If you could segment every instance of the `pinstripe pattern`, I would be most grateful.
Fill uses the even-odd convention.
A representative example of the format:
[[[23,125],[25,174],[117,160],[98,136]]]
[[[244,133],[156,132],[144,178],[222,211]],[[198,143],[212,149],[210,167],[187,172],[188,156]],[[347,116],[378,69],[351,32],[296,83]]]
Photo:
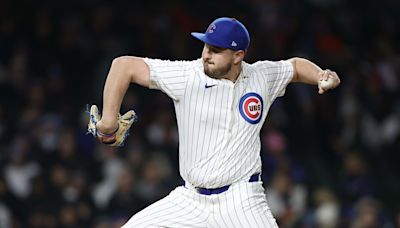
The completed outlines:
[[[203,196],[193,193],[182,187],[178,187],[166,197],[149,206],[132,217],[122,228],[168,227],[207,227],[208,212],[207,211],[206,206],[207,201]]]
[[[138,213],[127,223],[126,227],[150,227],[155,224],[159,227],[276,227],[276,223],[272,216],[268,207],[263,189],[260,183],[248,183],[249,177],[255,173],[261,173],[261,159],[259,154],[261,145],[259,134],[272,102],[278,97],[284,95],[285,89],[293,75],[293,68],[290,62],[286,61],[273,62],[269,61],[260,61],[253,64],[242,63],[242,71],[235,83],[229,80],[223,79],[218,80],[207,77],[204,73],[201,59],[193,61],[167,61],[144,58],[150,69],[150,88],[161,90],[173,99],[176,113],[179,135],[179,158],[180,174],[185,181],[193,186],[208,188],[216,188],[234,183],[226,193],[206,197],[184,188],[177,188],[169,196]],[[258,112],[259,122],[255,124],[250,122],[241,114],[239,105],[240,101],[247,94],[257,94],[262,100],[262,111]],[[215,85],[206,89],[206,85]]]
[[[232,185],[229,190],[221,194],[208,196],[201,195],[193,190],[181,186],[177,188],[166,197],[146,208],[132,217],[122,228],[136,228],[159,227],[182,228],[194,227],[213,228],[273,228],[278,227],[271,213],[267,203],[262,185],[262,182],[241,182]]]

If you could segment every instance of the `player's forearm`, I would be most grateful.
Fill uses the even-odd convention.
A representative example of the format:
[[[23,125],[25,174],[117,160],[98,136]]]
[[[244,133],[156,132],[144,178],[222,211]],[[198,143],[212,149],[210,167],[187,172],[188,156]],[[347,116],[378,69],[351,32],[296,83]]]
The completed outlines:
[[[294,75],[292,81],[293,82],[299,82],[308,84],[317,85],[320,77],[320,75],[319,75],[322,71],[322,69],[318,66],[312,62],[306,59],[302,58],[296,58],[298,57],[288,60],[292,62],[294,69]]]
[[[131,77],[126,69],[125,64],[120,58],[116,58],[112,63],[106,81],[104,88],[103,95],[103,103],[102,122],[104,129],[102,130],[107,131],[116,127],[117,118],[123,98],[128,88],[131,81]]]
[[[108,133],[116,129],[117,125],[117,118],[121,105],[123,99],[130,84],[130,83],[134,83],[138,84],[142,86],[149,87],[150,82],[149,75],[150,75],[148,67],[142,58],[130,56],[123,56],[115,59],[113,61],[108,75],[106,81],[103,94],[103,107],[102,118],[98,126],[103,133]]]

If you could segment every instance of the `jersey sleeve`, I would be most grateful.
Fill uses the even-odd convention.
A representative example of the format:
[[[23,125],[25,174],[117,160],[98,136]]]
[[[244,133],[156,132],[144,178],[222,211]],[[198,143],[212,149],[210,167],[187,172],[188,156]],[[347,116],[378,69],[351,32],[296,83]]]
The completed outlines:
[[[283,60],[281,61],[260,61],[254,64],[266,82],[268,88],[269,94],[271,94],[274,98],[284,96],[286,88],[290,81],[292,80],[294,71],[293,66],[290,61]]]
[[[157,59],[143,58],[144,62],[149,66],[150,72],[150,88],[160,90],[167,94],[168,96],[177,101],[182,97],[185,91],[190,69],[191,61],[177,61],[163,60]]]

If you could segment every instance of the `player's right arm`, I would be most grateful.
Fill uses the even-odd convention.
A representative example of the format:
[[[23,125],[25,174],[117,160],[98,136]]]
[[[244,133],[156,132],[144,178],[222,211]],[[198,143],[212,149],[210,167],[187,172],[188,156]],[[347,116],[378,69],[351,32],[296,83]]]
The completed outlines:
[[[340,84],[340,80],[336,72],[329,70],[323,70],[317,65],[309,60],[302,58],[297,57],[287,60],[292,63],[293,67],[293,77],[291,82],[298,82],[315,85],[318,85],[320,81],[324,80],[327,81],[329,77],[333,78],[333,85],[330,89],[334,89]],[[328,90],[318,86],[319,93],[322,94]]]
[[[105,84],[103,94],[103,106],[102,117],[96,126],[101,133],[108,134],[113,133],[118,127],[117,119],[121,104],[125,94],[131,83],[135,83],[145,87],[149,88],[150,84],[150,71],[148,66],[142,58],[130,56],[124,56],[113,59]]]

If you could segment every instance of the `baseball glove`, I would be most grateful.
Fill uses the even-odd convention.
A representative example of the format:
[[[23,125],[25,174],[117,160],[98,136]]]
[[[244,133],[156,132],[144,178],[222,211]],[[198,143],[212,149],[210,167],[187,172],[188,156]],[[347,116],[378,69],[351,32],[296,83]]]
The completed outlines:
[[[123,115],[118,114],[118,128],[114,133],[110,134],[105,134],[100,132],[96,127],[97,122],[101,119],[98,109],[96,105],[92,105],[89,112],[90,116],[88,127],[88,133],[92,134],[96,138],[101,142],[108,145],[112,146],[119,147],[124,145],[125,140],[129,134],[129,130],[132,124],[137,121],[137,117],[136,113],[132,110],[128,111]]]

